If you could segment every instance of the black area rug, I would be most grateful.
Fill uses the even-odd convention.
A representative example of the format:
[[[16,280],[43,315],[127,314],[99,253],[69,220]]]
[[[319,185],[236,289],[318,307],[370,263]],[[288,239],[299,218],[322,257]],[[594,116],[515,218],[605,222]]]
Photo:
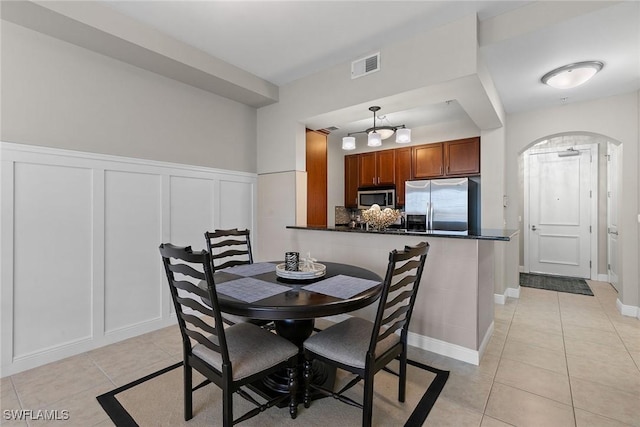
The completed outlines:
[[[208,414],[202,414],[206,419],[195,420],[198,413],[198,404],[194,399],[194,417],[189,424],[183,422],[182,381],[178,381],[175,387],[161,389],[158,393],[167,394],[178,389],[179,393],[175,393],[174,399],[180,396],[175,408],[162,406],[159,411],[153,395],[145,396],[145,391],[140,390],[141,396],[132,400],[127,394],[135,393],[137,387],[156,381],[164,376],[178,374],[177,378],[182,379],[181,371],[174,371],[182,366],[182,361],[106,393],[98,396],[97,400],[116,426],[121,427],[130,427],[151,425],[149,419],[145,421],[136,419],[135,415],[138,410],[141,417],[148,414],[149,410],[141,410],[140,406],[150,403],[150,411],[154,412],[152,424],[156,426],[195,425],[200,421],[207,425],[216,425],[220,420],[217,415],[213,418]],[[423,371],[435,374],[424,393],[404,423],[405,427],[423,425],[446,383],[450,372],[441,370],[408,359],[408,365],[415,367]],[[304,425],[305,420],[310,425],[326,426],[326,414],[317,409],[312,418],[307,414],[306,420],[301,419],[300,412],[297,420],[291,420],[285,407],[286,414],[282,422],[276,419],[270,412],[278,409],[272,408],[253,419],[261,425]],[[389,387],[394,391],[394,396],[384,397],[385,400],[397,400],[397,378],[394,387]],[[322,400],[336,402],[340,406],[336,409],[337,413],[343,408],[352,408],[333,399],[326,398]],[[222,406],[213,404],[208,400],[206,406]],[[158,390],[157,384],[148,387]],[[413,378],[408,371],[408,382]],[[313,403],[311,408],[303,411],[310,411],[314,407]],[[381,373],[376,374],[376,381]],[[234,402],[242,399],[234,398]],[[207,386],[216,389],[214,385]],[[388,388],[382,386],[382,391]],[[167,413],[160,413],[165,409]]]
[[[536,274],[524,273],[520,273],[520,286],[549,290],[553,291],[570,293],[595,296],[584,279],[569,277],[555,276]]]

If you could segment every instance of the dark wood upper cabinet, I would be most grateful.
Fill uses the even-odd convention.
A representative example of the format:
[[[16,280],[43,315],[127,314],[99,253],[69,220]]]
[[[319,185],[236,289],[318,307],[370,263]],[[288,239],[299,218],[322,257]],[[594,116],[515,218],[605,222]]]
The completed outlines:
[[[413,146],[413,179],[465,176],[472,176],[480,174],[480,139],[477,137],[437,143]]]
[[[471,138],[467,139],[445,142],[444,159],[446,176],[461,176],[476,175],[480,173],[480,143],[479,138]]]
[[[376,185],[393,185],[395,182],[395,158],[396,150],[386,150],[382,151],[376,152],[376,166],[377,180]]]
[[[359,187],[369,187],[387,185],[393,185],[395,181],[395,150],[382,150],[384,151],[366,153],[360,154],[358,166],[359,170]]]
[[[358,171],[359,155],[347,155],[345,158],[345,192],[344,190],[345,198],[345,207],[352,208],[357,208],[357,192],[359,175]]]
[[[444,173],[444,166],[443,143],[432,143],[434,144],[429,144],[412,147],[412,155],[413,177],[414,179],[441,177]]]
[[[480,175],[480,137],[464,139],[391,149],[345,156],[345,207],[357,208],[357,187],[370,187],[395,185],[396,191],[396,205],[405,206],[405,181],[413,179],[427,179],[448,177],[475,176]]]
[[[411,180],[411,155],[412,151],[411,147],[400,148],[395,150],[395,174],[396,196],[396,205],[400,206],[404,206],[405,202],[405,183],[407,180]]]

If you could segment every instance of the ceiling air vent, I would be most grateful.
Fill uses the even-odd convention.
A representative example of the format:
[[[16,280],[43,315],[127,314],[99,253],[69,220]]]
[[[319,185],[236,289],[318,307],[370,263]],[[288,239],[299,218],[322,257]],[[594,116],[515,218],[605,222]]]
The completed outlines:
[[[352,62],[351,71],[351,78],[353,79],[379,71],[380,67],[379,65],[380,53],[379,52],[357,60]]]

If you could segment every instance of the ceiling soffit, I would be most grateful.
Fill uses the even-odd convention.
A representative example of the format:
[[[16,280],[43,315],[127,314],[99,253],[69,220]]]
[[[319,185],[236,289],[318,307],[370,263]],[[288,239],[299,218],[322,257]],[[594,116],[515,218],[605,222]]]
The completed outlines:
[[[162,34],[108,8],[91,2],[49,2],[11,1],[1,3],[2,19],[34,30],[164,76],[199,88],[253,107],[260,107],[278,102],[279,90],[275,85],[192,47]]]

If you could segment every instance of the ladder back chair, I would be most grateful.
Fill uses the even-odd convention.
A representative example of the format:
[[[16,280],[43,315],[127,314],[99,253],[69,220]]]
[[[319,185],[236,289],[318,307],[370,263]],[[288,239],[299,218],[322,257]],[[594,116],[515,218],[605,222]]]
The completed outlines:
[[[222,389],[223,399],[223,426],[227,427],[250,418],[290,397],[289,411],[292,418],[297,417],[297,373],[298,347],[289,341],[251,323],[241,323],[224,328],[215,288],[210,256],[207,251],[193,252],[190,247],[179,247],[166,242],[159,246],[182,337],[184,370],[184,402],[185,420],[192,419],[192,392],[212,382]],[[262,403],[240,388],[282,369],[286,369],[288,377],[288,392]],[[234,421],[233,417],[233,396],[234,392],[257,406]],[[192,382],[192,368],[207,378],[204,382],[193,388]]]
[[[214,271],[237,265],[249,264],[253,264],[253,259],[250,240],[250,231],[247,229],[244,230],[232,229],[225,230],[217,229],[213,232],[205,232],[205,239],[207,243],[207,247],[212,259],[212,263]]]
[[[382,291],[374,322],[357,317],[353,317],[332,326],[308,338],[304,344],[304,378],[305,382],[304,399],[304,407],[310,407],[311,389],[336,398],[343,402],[363,409],[362,426],[370,426],[372,422],[374,376],[379,370],[384,369],[398,376],[398,400],[404,403],[406,390],[407,342],[409,324],[429,248],[428,242],[422,242],[415,246],[407,246],[402,250],[392,250],[390,254]],[[315,359],[355,374],[355,378],[337,392],[311,384],[311,363]],[[342,394],[346,391],[364,379],[364,394],[362,404]],[[385,367],[394,359],[399,359],[399,373],[393,372]]]
[[[252,264],[253,260],[250,237],[250,231],[247,229],[241,230],[235,229],[217,229],[212,232],[206,232],[204,233],[208,251],[211,257],[213,271],[215,272],[222,269],[239,265]],[[255,319],[224,313],[223,316],[223,321],[229,325],[245,322],[249,322],[262,326],[273,326],[269,320]]]

